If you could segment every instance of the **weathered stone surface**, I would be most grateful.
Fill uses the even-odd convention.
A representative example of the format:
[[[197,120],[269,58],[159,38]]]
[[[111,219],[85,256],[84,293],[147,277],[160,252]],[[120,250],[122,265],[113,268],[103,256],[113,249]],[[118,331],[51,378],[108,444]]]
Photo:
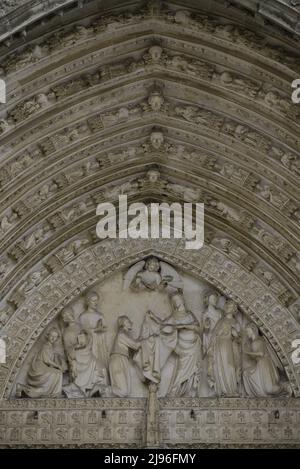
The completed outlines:
[[[220,0],[187,1],[175,5],[167,1],[116,1],[91,2],[3,0],[0,10],[0,75],[7,83],[7,103],[0,108],[0,287],[0,335],[6,341],[7,361],[0,365],[0,446],[60,446],[62,438],[66,446],[141,447],[214,447],[299,446],[300,365],[292,362],[293,341],[300,338],[299,178],[300,174],[299,106],[291,102],[291,84],[300,72],[298,1]],[[99,241],[96,235],[96,204],[106,201],[116,202],[123,193],[133,202],[172,201],[205,203],[205,245],[201,251],[187,251],[182,240]],[[169,330],[169,353],[157,352],[167,347],[162,321],[168,316],[182,327]],[[144,356],[139,362],[145,383],[134,372],[133,362],[142,349]],[[231,328],[222,354],[218,347],[228,324]],[[186,344],[186,369],[176,354]],[[217,365],[221,355],[225,371],[223,378]],[[250,367],[246,358],[258,352]],[[189,333],[193,345],[184,342]],[[116,378],[120,366],[124,374]],[[227,359],[231,351],[236,360]]]

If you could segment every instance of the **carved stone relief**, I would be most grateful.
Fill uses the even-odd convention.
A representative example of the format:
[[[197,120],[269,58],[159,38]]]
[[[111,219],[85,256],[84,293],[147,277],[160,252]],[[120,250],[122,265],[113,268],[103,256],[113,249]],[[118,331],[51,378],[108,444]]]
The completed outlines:
[[[0,109],[0,284],[0,336],[6,343],[6,363],[0,365],[0,447],[30,446],[109,447],[299,447],[299,425],[300,367],[292,361],[293,341],[300,339],[299,246],[299,108],[291,101],[291,83],[300,71],[298,0],[211,2],[179,2],[155,0],[133,2],[110,0],[84,2],[3,0],[0,9],[0,76],[7,84],[7,101]],[[171,201],[206,203],[205,247],[199,252],[187,251],[182,240],[99,241],[95,232],[97,204],[104,201],[117,202],[119,194],[138,202]]]
[[[191,277],[182,274],[169,264],[152,256],[135,264],[126,272],[120,273],[87,293],[84,298],[64,308],[60,316],[50,326],[25,364],[16,388],[16,396],[41,397],[91,397],[95,396],[146,397],[150,383],[155,383],[159,397],[183,397],[260,397],[289,395],[291,391],[284,369],[266,338],[261,335],[255,324],[239,311],[237,305],[214,290],[205,282],[198,282]],[[60,338],[59,353],[54,347]],[[110,294],[114,291],[114,299]]]

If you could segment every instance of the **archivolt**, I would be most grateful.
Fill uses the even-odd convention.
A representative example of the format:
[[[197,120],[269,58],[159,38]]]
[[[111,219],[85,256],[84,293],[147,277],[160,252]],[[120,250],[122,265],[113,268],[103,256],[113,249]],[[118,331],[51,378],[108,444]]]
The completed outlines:
[[[0,242],[1,308],[0,320],[10,340],[10,355],[7,375],[0,378],[8,393],[15,373],[31,343],[63,305],[107,274],[102,256],[97,264],[94,255],[102,250],[103,243],[95,243],[95,206],[116,189],[112,200],[116,200],[118,187],[130,183],[138,184],[130,196],[132,201],[186,200],[186,195],[174,192],[175,185],[198,191],[206,205],[206,247],[199,255],[202,260],[208,255],[205,269],[177,253],[174,262],[181,262],[184,268],[204,277],[224,292],[237,297],[240,306],[253,317],[272,342],[285,365],[296,395],[298,391],[297,372],[290,361],[291,341],[299,328],[288,308],[299,303],[299,282],[299,110],[290,102],[291,83],[300,71],[295,9],[274,0],[274,7],[259,5],[258,11],[273,24],[265,26],[234,8],[224,8],[223,2],[150,2],[102,1],[100,12],[97,2],[90,1],[80,11],[73,7],[73,2],[63,2],[55,8],[65,14],[48,16],[52,1],[42,13],[37,2],[30,2],[36,9],[34,15],[8,13],[12,33],[9,40],[4,27],[0,47],[1,67],[8,86],[7,106],[2,108],[0,176],[1,187],[0,220],[2,231]],[[57,271],[57,253],[75,239],[88,237],[89,248]],[[19,295],[30,273],[46,269],[44,280],[35,284],[28,295]],[[289,25],[284,25],[285,32],[277,28],[274,13],[278,7],[289,17]],[[147,185],[147,170],[154,166],[161,172],[161,181],[151,186]],[[132,257],[120,253],[111,264],[111,270],[130,264]],[[67,219],[61,214],[84,201],[88,209]],[[161,94],[162,101],[159,110],[152,109],[148,99],[153,90]],[[150,137],[153,131],[163,134],[163,141],[159,149],[151,146]],[[72,269],[78,262],[89,280],[86,284]],[[36,242],[36,234],[47,225],[47,235]],[[155,247],[157,255],[172,256],[173,244],[167,254]],[[226,237],[228,241],[222,252],[218,242]],[[133,258],[146,255],[133,248]],[[227,271],[217,263],[226,261]],[[83,266],[85,260],[95,267]],[[44,26],[38,24],[43,16]]]

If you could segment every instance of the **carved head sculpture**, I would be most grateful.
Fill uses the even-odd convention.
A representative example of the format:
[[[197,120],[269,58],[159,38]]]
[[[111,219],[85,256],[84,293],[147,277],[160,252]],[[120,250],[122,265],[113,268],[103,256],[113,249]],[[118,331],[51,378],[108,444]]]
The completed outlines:
[[[129,111],[127,107],[121,107],[118,112],[118,116],[119,120],[125,120],[129,118]]]
[[[123,315],[118,318],[118,328],[127,331],[131,331],[133,325],[130,319],[125,315]]]
[[[273,106],[271,105],[276,105],[278,98],[278,96],[274,91],[270,91],[266,93],[265,97],[265,101],[268,105]]]
[[[151,272],[158,272],[160,268],[160,265],[158,259],[155,257],[151,257],[147,259],[145,265],[145,270],[147,270]]]
[[[150,47],[149,51],[148,51],[150,55],[153,62],[159,62],[161,58],[163,50],[160,46],[157,45],[155,46]]]
[[[247,337],[252,340],[255,340],[259,335],[259,331],[256,325],[252,323],[251,323],[247,325],[246,329]]]
[[[232,83],[233,79],[230,73],[228,72],[223,72],[220,77],[221,77],[221,81],[225,84],[229,84]]]
[[[43,93],[39,93],[36,98],[37,103],[42,107],[47,105],[48,104],[48,100],[47,96]]]
[[[153,111],[156,112],[160,111],[161,108],[164,102],[164,98],[160,90],[155,90],[151,92],[149,97],[148,99],[148,103]]]
[[[224,309],[226,316],[235,316],[237,314],[238,310],[238,308],[235,302],[231,300],[229,300],[225,303],[225,307]]]
[[[147,174],[148,181],[152,184],[156,183],[159,180],[160,176],[160,172],[158,170],[152,169],[148,171]]]
[[[206,298],[206,304],[209,305],[216,306],[218,302],[219,297],[218,296],[216,293],[210,293],[212,294],[208,294]]]
[[[75,29],[77,34],[80,35],[85,35],[87,34],[87,30],[85,26],[81,25],[76,25]]]
[[[188,23],[190,19],[190,12],[185,10],[180,10],[176,12],[174,16],[174,21],[177,23],[182,23],[180,24],[187,23]]]
[[[98,305],[99,301],[99,297],[98,295],[95,291],[91,291],[86,294],[86,301],[87,305],[93,309],[96,309]]]
[[[7,121],[4,119],[0,119],[0,131],[3,132],[8,129],[9,125]]]
[[[267,185],[263,187],[262,186],[258,187],[261,189],[261,194],[262,196],[267,198],[268,197],[272,196],[272,191],[271,186]]]
[[[178,293],[176,293],[171,296],[171,302],[172,308],[174,313],[182,313],[186,314],[186,310],[184,298],[183,298],[182,294]]]
[[[150,138],[151,145],[152,145],[154,149],[158,150],[162,145],[164,141],[164,136],[162,132],[156,131],[154,132],[152,132]]]
[[[55,328],[53,328],[49,330],[46,335],[46,339],[49,343],[53,344],[57,341],[60,336],[60,335],[57,329]]]
[[[61,315],[62,319],[65,324],[69,324],[69,323],[74,321],[75,320],[74,315],[74,311],[72,307],[71,306],[67,306],[63,311]]]

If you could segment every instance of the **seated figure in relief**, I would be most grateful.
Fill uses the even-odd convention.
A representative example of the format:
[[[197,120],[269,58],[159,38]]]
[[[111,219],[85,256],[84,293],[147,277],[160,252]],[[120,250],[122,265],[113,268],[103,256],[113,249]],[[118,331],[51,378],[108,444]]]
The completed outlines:
[[[131,290],[136,292],[145,291],[161,291],[174,292],[181,288],[182,288],[182,282],[177,272],[168,264],[158,260],[156,257],[152,256],[145,261],[139,262],[129,269],[124,280],[124,287],[129,286]]]
[[[62,392],[62,361],[60,356],[54,351],[54,345],[59,337],[59,331],[53,328],[46,335],[46,341],[33,357],[26,379],[26,385],[18,384],[16,392],[17,397],[21,397],[22,393],[31,398],[54,397],[60,397]]]
[[[282,370],[283,368],[276,355],[263,337],[259,335],[259,331],[255,324],[249,324],[246,329],[247,336],[249,340],[248,346],[244,351],[245,355],[251,359],[250,364],[243,370],[243,381],[246,393],[250,397],[265,397],[279,394],[286,391],[280,381],[280,377],[279,370]]]

